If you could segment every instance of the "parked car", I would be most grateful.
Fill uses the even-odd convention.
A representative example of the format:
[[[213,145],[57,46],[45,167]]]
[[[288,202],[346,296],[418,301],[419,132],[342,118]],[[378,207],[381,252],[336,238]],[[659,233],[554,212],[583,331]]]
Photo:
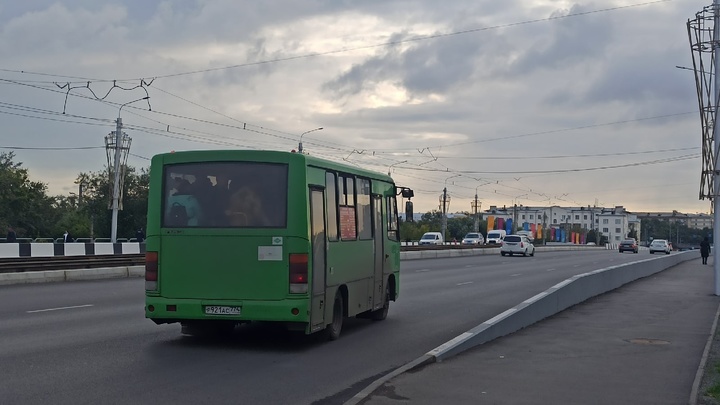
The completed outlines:
[[[619,252],[622,253],[625,251],[630,251],[634,253],[638,253],[638,245],[636,240],[634,239],[627,239],[622,241],[619,245]]]
[[[419,241],[419,245],[443,245],[444,242],[442,234],[439,232],[425,232]]]
[[[649,250],[650,254],[657,252],[665,253],[666,254],[670,254],[672,249],[671,245],[667,240],[661,239],[654,239],[649,246]]]
[[[483,235],[480,233],[468,233],[463,238],[461,243],[464,245],[483,245],[485,241]]]
[[[507,254],[511,256],[514,254],[521,254],[524,256],[531,255],[529,256],[534,256],[535,248],[532,242],[524,235],[507,235],[502,242],[500,249],[501,256],[505,256]]]

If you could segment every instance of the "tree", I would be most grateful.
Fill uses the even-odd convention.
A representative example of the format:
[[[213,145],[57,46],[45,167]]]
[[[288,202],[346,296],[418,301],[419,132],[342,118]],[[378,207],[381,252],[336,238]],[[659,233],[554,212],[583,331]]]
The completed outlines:
[[[79,173],[75,183],[84,185],[84,192],[81,210],[84,216],[84,221],[87,225],[82,233],[78,232],[75,236],[94,237],[110,237],[112,214],[111,207],[112,185],[107,169],[100,172]],[[125,178],[124,183],[122,201],[122,209],[118,215],[117,234],[119,238],[132,238],[138,228],[144,228],[147,222],[147,204],[149,188],[149,170],[142,168],[138,174],[134,167],[127,167],[124,174]]]
[[[0,156],[0,225],[4,229],[8,226],[13,226],[18,237],[36,237],[48,235],[56,217],[53,208],[53,200],[46,195],[47,187],[45,183],[29,181],[28,169],[22,168],[22,162],[14,163],[15,156],[13,152],[6,153],[2,152]]]
[[[474,232],[474,218],[468,213],[464,216],[457,216],[453,218],[448,219],[448,239],[451,240],[455,239],[459,241],[469,232]]]

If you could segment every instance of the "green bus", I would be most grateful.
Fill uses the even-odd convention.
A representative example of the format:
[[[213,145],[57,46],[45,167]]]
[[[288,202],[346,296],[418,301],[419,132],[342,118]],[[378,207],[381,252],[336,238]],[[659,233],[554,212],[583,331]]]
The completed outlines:
[[[159,324],[180,322],[184,334],[230,331],[238,324],[254,321],[280,322],[289,329],[309,334],[323,331],[331,341],[339,337],[344,318],[354,316],[381,320],[386,318],[390,301],[397,300],[399,291],[400,243],[397,195],[410,196],[413,190],[397,187],[390,176],[293,152],[249,150],[176,151],[154,156],[151,163],[146,244],[146,317]]]

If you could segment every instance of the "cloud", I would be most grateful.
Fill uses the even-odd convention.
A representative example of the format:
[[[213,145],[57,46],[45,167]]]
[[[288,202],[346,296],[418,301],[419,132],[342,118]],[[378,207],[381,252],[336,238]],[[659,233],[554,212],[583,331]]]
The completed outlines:
[[[655,160],[690,152],[655,152],[645,156],[620,153],[699,146],[698,115],[678,115],[697,108],[692,73],[674,67],[690,64],[685,23],[697,11],[692,4],[673,2],[598,12],[592,11],[630,4],[626,2],[514,1],[363,1],[237,2],[229,1],[97,2],[89,0],[9,2],[0,9],[0,89],[0,112],[6,132],[0,134],[0,146],[74,146],[103,145],[103,137],[113,129],[119,106],[142,96],[142,90],[114,91],[101,103],[86,88],[71,91],[64,117],[38,111],[62,112],[66,95],[51,82],[84,85],[89,79],[96,94],[105,94],[115,79],[134,79],[120,84],[125,87],[137,86],[140,78],[158,77],[149,90],[152,112],[140,101],[122,108],[122,117],[133,140],[132,153],[147,157],[170,150],[247,147],[286,150],[296,147],[300,133],[321,126],[326,128],[303,137],[304,147],[312,154],[385,172],[393,165],[395,179],[416,189],[416,210],[432,209],[448,175],[464,173],[452,179],[453,207],[464,208],[477,189],[485,205],[502,205],[521,193],[541,199],[563,194],[583,204],[601,201],[642,210],[649,206],[701,210],[707,205],[696,201],[700,160],[575,173],[536,174],[503,174],[486,172],[555,170],[616,165]],[[28,165],[31,174],[48,180],[51,191],[64,192],[79,171],[100,170],[106,161],[103,150],[60,152],[18,151],[18,157]],[[686,185],[672,187],[677,197],[668,198],[667,178],[682,179]],[[543,156],[601,154],[605,157],[538,159]],[[549,17],[588,12],[580,16],[541,21]],[[148,162],[132,155],[129,162],[140,167]],[[49,77],[7,71],[44,72]],[[31,108],[17,116],[19,106]]]

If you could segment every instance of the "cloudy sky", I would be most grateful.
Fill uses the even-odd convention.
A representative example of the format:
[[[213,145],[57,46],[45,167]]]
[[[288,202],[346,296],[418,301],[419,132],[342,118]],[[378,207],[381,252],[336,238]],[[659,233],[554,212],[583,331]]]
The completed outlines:
[[[13,151],[34,180],[46,182],[51,195],[77,191],[74,182],[79,172],[100,171],[107,165],[104,141],[119,113],[132,141],[129,165],[147,168],[151,155],[174,150],[233,148],[293,150],[303,132],[324,127],[303,136],[303,147],[309,154],[383,172],[390,171],[398,184],[415,189],[415,212],[437,209],[440,193],[447,186],[451,212],[469,210],[476,191],[483,210],[492,205],[622,205],[631,211],[709,212],[710,202],[700,199],[701,130],[695,85],[692,65],[686,22],[713,1],[679,0],[660,1],[456,0],[451,2],[366,0],[264,1],[179,0],[173,1],[26,1],[0,0],[0,151]]]

